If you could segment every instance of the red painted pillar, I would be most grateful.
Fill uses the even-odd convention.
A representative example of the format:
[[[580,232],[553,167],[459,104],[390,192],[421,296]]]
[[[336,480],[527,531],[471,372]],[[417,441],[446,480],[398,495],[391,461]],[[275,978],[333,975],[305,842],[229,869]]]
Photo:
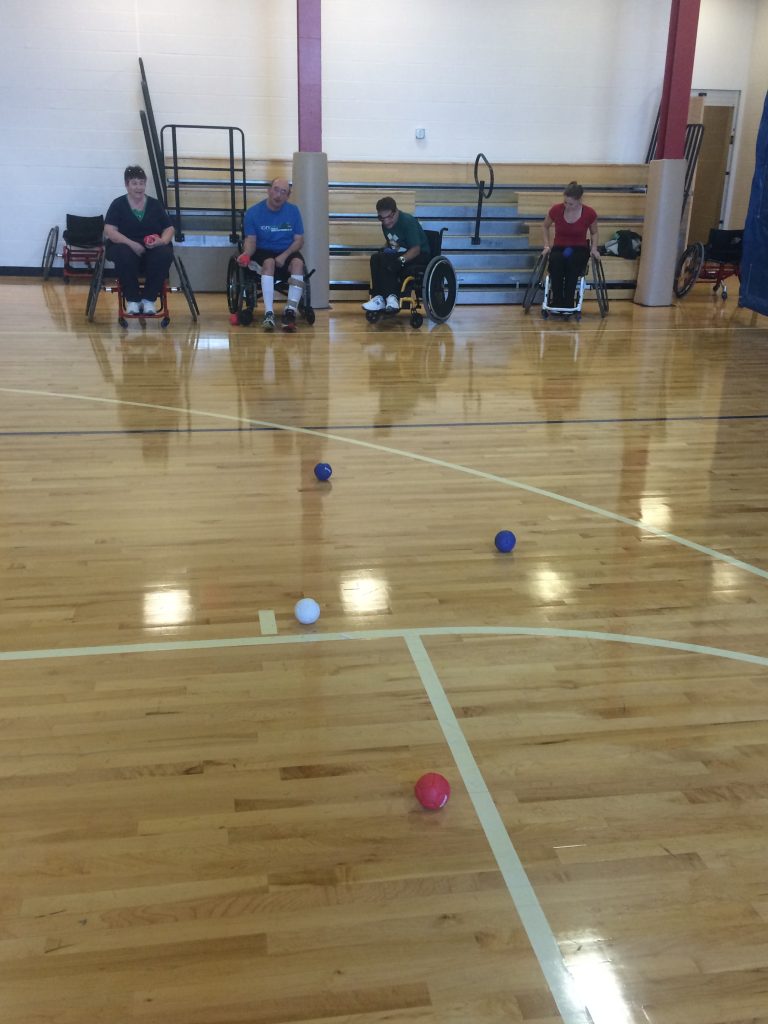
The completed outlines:
[[[700,5],[700,0],[672,0],[665,71],[660,110],[659,131],[656,152],[656,159],[678,159],[684,157],[685,141]]]
[[[321,47],[321,0],[297,0],[297,51],[298,83],[298,149],[302,152],[322,152]]]

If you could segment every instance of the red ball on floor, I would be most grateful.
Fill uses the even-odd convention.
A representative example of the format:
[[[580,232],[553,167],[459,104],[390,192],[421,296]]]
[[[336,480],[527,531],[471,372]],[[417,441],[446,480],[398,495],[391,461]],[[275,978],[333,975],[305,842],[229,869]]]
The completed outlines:
[[[426,809],[441,809],[448,801],[451,789],[449,782],[445,777],[438,773],[427,773],[418,779],[414,788],[415,794],[421,805]]]

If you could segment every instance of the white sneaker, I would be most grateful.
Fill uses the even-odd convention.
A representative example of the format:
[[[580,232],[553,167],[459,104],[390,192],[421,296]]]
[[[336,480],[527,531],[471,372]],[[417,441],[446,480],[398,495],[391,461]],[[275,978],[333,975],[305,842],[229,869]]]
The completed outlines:
[[[131,315],[140,315],[142,312],[142,303],[138,301],[128,301],[126,304],[126,312]]]
[[[367,311],[379,311],[385,308],[384,298],[380,295],[373,296],[369,301],[362,304],[362,308]]]
[[[399,311],[400,307],[400,302],[398,296],[391,294],[386,298],[386,309],[389,311]]]
[[[155,301],[146,299],[141,300],[142,311],[144,315],[154,316],[157,313]]]

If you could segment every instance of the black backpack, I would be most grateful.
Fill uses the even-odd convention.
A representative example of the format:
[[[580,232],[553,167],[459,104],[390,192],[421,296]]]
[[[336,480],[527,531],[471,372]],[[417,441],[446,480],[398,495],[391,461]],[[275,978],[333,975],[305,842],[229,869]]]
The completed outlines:
[[[631,260],[637,259],[640,253],[642,240],[640,235],[628,229],[620,229],[614,233],[605,245],[600,247],[601,251],[607,255],[612,255]]]
[[[617,255],[621,258],[632,260],[637,259],[640,253],[642,239],[640,235],[633,231],[626,229],[622,229],[616,232],[617,238]]]

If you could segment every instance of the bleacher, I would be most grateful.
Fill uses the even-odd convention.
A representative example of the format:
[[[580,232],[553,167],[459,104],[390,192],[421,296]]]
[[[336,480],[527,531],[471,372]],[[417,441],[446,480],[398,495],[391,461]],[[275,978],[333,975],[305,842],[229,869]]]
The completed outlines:
[[[551,204],[561,201],[563,185],[574,178],[585,186],[585,202],[597,209],[603,243],[619,228],[628,228],[642,235],[647,165],[594,165],[510,164],[494,165],[495,180],[492,195],[483,202],[478,244],[474,244],[478,196],[473,163],[434,164],[330,162],[329,169],[330,288],[333,300],[359,300],[368,285],[368,259],[371,251],[381,246],[382,238],[374,204],[381,195],[393,195],[401,209],[415,214],[426,228],[447,228],[442,248],[455,268],[460,285],[459,304],[504,304],[520,302],[541,244],[541,223]],[[184,235],[210,245],[230,247],[231,220],[228,160],[201,157],[179,159],[178,178],[167,173],[170,206],[177,179]],[[247,201],[249,205],[262,199],[268,181],[277,176],[291,177],[291,162],[246,160]],[[631,298],[634,293],[638,262],[605,256],[604,268],[611,299]]]

